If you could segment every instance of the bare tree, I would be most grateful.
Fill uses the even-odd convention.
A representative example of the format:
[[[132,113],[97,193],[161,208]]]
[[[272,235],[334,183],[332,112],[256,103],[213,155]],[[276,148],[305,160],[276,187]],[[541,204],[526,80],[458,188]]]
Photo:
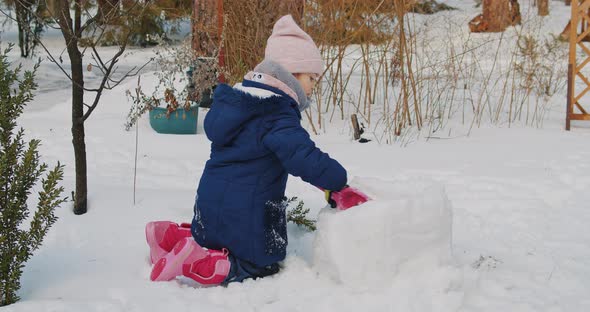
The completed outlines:
[[[4,0],[3,2],[7,8],[14,10],[15,14],[13,21],[16,21],[18,28],[18,43],[21,54],[21,57],[32,57],[44,27],[47,22],[44,18],[44,14],[46,11],[46,4],[45,0]],[[10,17],[10,14],[0,9],[3,14]]]
[[[118,69],[117,64],[127,47],[129,41],[144,13],[149,1],[141,0],[126,1],[122,6],[107,6],[107,10],[100,8],[96,13],[91,13],[87,10],[90,0],[56,0],[49,6],[49,14],[61,32],[66,44],[66,50],[72,66],[69,71],[64,68],[61,61],[61,56],[57,57],[49,51],[42,41],[38,41],[47,54],[50,61],[57,65],[62,72],[72,82],[72,102],[71,129],[75,160],[75,168],[76,184],[74,196],[74,214],[83,214],[87,212],[87,166],[85,136],[85,123],[99,104],[103,92],[114,88],[127,78],[138,74],[150,61],[139,67],[135,67],[125,72],[115,80],[114,75]],[[108,58],[98,51],[97,47],[107,29],[111,32],[115,27],[119,50]],[[102,78],[96,87],[86,87],[83,73],[84,67],[83,58],[86,53],[90,53],[92,60],[86,68],[100,71]],[[95,93],[92,102],[84,102],[84,93]]]
[[[128,2],[125,10],[110,10],[106,11],[100,10],[95,15],[90,17],[82,24],[82,0],[57,0],[57,21],[66,43],[66,48],[71,64],[71,72],[68,74],[54,57],[50,56],[51,60],[59,66],[72,82],[72,134],[75,157],[76,185],[74,200],[74,214],[84,214],[87,210],[87,167],[84,124],[98,105],[103,91],[112,89],[121,83],[125,78],[136,75],[143,67],[139,68],[134,67],[120,78],[115,80],[112,75],[118,70],[115,66],[124,52],[134,29],[134,24],[142,18],[145,7],[141,1]],[[83,64],[83,54],[87,48],[80,50],[79,44],[85,31],[93,28],[96,36],[90,38],[89,46],[94,62],[90,64],[98,69],[102,75],[102,79],[98,87],[89,89],[84,87]],[[119,50],[108,60],[97,51],[97,44],[106,30],[104,20],[120,20],[124,17],[128,18],[127,22],[119,25],[120,34],[119,45]],[[84,103],[84,92],[95,92],[94,101],[90,104]],[[74,10],[74,20],[70,15],[70,8],[73,4]],[[100,19],[104,23],[97,23]]]

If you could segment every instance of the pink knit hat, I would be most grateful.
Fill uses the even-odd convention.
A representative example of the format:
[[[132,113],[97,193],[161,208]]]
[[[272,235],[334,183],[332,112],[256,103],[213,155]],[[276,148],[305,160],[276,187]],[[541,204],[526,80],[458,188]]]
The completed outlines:
[[[265,51],[265,59],[271,60],[278,63],[292,73],[314,73],[319,75],[323,73],[324,65],[320,52],[310,36],[301,29],[296,23],[291,15],[287,15],[280,18],[275,24],[271,35],[268,39]]]

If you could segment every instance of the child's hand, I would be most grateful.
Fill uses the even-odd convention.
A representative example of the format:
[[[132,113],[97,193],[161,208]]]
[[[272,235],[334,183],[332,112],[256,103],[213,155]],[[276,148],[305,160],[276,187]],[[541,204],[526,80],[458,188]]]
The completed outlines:
[[[329,190],[321,189],[323,190],[325,194],[325,198],[328,203],[329,204],[331,208],[336,208],[337,206],[336,200],[332,199],[332,195],[334,192]],[[345,186],[346,189],[349,186]]]
[[[326,195],[326,199],[332,208],[337,208],[340,210],[345,210],[352,207],[359,205],[368,201],[369,197],[357,189],[346,185],[343,189],[337,192],[333,191],[324,190]]]

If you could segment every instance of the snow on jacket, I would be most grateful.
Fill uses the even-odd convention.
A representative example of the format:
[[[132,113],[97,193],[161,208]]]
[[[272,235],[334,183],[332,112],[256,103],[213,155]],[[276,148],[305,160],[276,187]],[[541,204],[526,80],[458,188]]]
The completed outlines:
[[[218,85],[214,93],[214,102],[204,121],[205,132],[211,142],[211,154],[199,183],[192,227],[193,236],[201,246],[213,249],[226,248],[236,257],[260,266],[265,266],[283,260],[286,254],[287,236],[284,197],[288,173],[300,177],[310,184],[330,190],[341,190],[347,182],[347,173],[339,163],[317,148],[307,132],[300,124],[301,115],[295,100],[280,90],[255,81],[244,80],[241,86],[233,87],[223,84]]]

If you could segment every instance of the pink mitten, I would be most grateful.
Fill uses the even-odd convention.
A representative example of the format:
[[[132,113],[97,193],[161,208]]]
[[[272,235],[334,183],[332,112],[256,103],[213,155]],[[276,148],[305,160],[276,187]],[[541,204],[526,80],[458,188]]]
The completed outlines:
[[[347,186],[339,192],[333,191],[328,193],[328,201],[332,207],[341,210],[345,210],[354,206],[360,205],[368,201],[370,198],[359,190],[355,188]]]

